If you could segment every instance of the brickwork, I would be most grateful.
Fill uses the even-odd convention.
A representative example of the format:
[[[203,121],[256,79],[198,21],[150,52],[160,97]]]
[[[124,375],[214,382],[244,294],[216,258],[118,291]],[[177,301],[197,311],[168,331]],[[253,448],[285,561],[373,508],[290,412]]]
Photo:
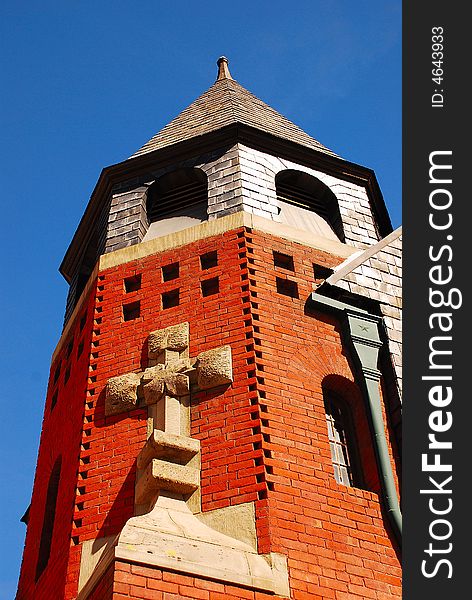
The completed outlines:
[[[146,439],[146,408],[140,406],[124,414],[105,417],[105,385],[110,377],[141,370],[147,358],[148,333],[187,320],[190,325],[190,356],[228,343],[232,347],[234,384],[192,394],[191,436],[201,441],[201,509],[205,511],[254,501],[258,553],[276,552],[287,556],[292,599],[399,598],[400,567],[379,498],[379,485],[365,411],[335,319],[311,312],[306,303],[314,283],[313,264],[334,268],[342,262],[342,258],[267,234],[242,228],[136,260],[99,272],[95,288],[88,301],[86,335],[80,365],[69,373],[75,389],[67,405],[59,394],[53,413],[45,418],[22,575],[19,598],[51,598],[63,593],[65,598],[76,598],[81,542],[118,534],[133,513],[136,458]],[[265,598],[270,596],[244,588],[150,569],[143,576],[134,565],[116,563],[113,572],[113,598]],[[321,391],[323,387],[340,393],[351,405],[363,469],[364,489],[342,487],[334,481]],[[68,458],[60,488],[60,511],[55,529],[54,568],[46,569],[34,592],[35,547],[41,526],[44,485],[61,443]],[[274,265],[273,250],[293,256],[293,269]],[[91,597],[110,597],[110,570]],[[162,267],[179,262],[179,278],[163,281]],[[217,265],[202,270],[199,256],[217,250]],[[218,286],[209,296],[202,297],[201,281],[218,278]],[[68,345],[65,340],[50,373],[53,382],[58,361],[65,367]],[[163,309],[162,294],[179,290],[177,305]],[[123,280],[141,274],[140,288],[127,292]],[[131,320],[123,321],[123,305],[140,305]],[[390,445],[392,464],[397,459],[395,445]],[[73,340],[80,339],[78,317]],[[46,413],[55,387],[51,382]]]
[[[280,600],[279,596],[260,592],[241,587],[176,573],[163,571],[145,566],[130,564],[123,562],[115,562],[115,582],[113,588],[113,600],[126,600],[130,598],[142,600],[231,600]]]
[[[269,503],[269,536],[272,551],[288,553],[293,598],[391,598],[400,596],[399,563],[378,502],[379,486],[363,403],[341,345],[339,328],[335,320],[305,310],[305,302],[311,290],[314,263],[334,266],[332,257],[324,256],[294,244],[279,243],[271,237],[253,232],[252,238],[254,281],[251,291],[257,294],[258,306],[256,374],[262,427],[262,439]],[[340,394],[351,404],[363,468],[365,489],[347,488],[338,485],[334,480],[324,417],[322,386]],[[297,282],[298,298],[275,293],[277,276]],[[273,266],[272,249],[294,257],[294,272]],[[396,450],[390,446],[392,462],[397,458]]]
[[[219,411],[227,410],[227,418],[230,423],[249,413],[246,354],[246,341],[241,291],[243,273],[237,251],[239,239],[234,231],[220,239],[203,240],[180,250],[148,257],[138,263],[131,263],[102,272],[98,277],[96,312],[96,327],[93,338],[95,351],[92,356],[90,384],[87,390],[90,424],[82,437],[88,448],[81,453],[81,460],[89,458],[86,478],[79,486],[76,501],[76,517],[81,519],[81,526],[74,531],[78,544],[84,540],[116,534],[133,514],[134,502],[135,460],[146,439],[146,407],[138,408],[125,415],[104,417],[104,389],[108,378],[127,372],[140,370],[146,355],[146,343],[149,332],[186,320],[190,321],[190,355],[194,356],[205,350],[226,344],[232,345],[235,368],[239,374],[239,379],[229,397],[218,398]],[[200,280],[220,277],[220,294],[201,298]],[[140,316],[132,320],[122,323],[122,306],[140,300]],[[199,256],[218,248],[218,265],[205,271],[201,270]],[[179,306],[162,310],[162,294],[175,289],[180,289]],[[179,279],[162,282],[162,267],[179,260]],[[253,449],[252,444],[238,443],[233,439],[230,443],[235,462]],[[125,293],[124,279],[142,273],[140,290]],[[241,482],[248,490],[256,484],[256,470],[254,466],[252,476]],[[201,393],[202,398],[215,396],[215,391]],[[245,436],[242,430],[236,438]],[[246,501],[243,493],[240,502]]]
[[[63,590],[71,576],[68,567],[69,554],[74,515],[73,510],[76,493],[78,472],[83,472],[78,458],[81,450],[81,438],[85,415],[85,391],[89,374],[90,352],[95,296],[92,291],[82,305],[61,349],[52,364],[44,414],[36,472],[18,591],[17,600],[41,599],[48,600],[57,596],[57,590]],[[46,490],[52,467],[59,456],[63,456],[51,549],[48,565],[35,586],[35,574],[44,515]]]

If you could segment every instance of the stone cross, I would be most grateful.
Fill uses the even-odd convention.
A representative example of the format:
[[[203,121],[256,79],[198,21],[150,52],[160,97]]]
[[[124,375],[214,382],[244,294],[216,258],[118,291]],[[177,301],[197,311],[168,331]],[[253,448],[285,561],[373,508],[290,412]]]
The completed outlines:
[[[148,405],[148,437],[137,458],[137,473],[135,491],[135,516],[129,519],[110,549],[110,562],[116,558],[224,582],[265,590],[279,596],[290,596],[286,558],[277,554],[259,555],[255,547],[210,527],[199,518],[200,454],[200,441],[190,437],[190,395],[192,389],[208,389],[232,383],[232,359],[230,346],[224,346],[201,353],[194,359],[189,358],[189,327],[187,322],[150,333],[148,341],[148,366],[141,373],[129,373],[111,378],[106,387],[106,415],[114,415],[136,408],[138,400]],[[246,526],[236,520],[235,528]],[[233,510],[228,518],[232,520],[236,516]]]
[[[158,495],[163,491],[188,497],[199,488],[200,475],[199,462],[200,442],[190,437],[190,388],[204,390],[231,383],[233,379],[231,346],[224,346],[201,353],[193,360],[189,358],[189,324],[185,322],[150,333],[148,340],[148,367],[142,372],[125,374],[109,379],[106,388],[105,412],[107,416],[126,412],[136,407],[139,398],[143,398],[148,408],[148,435],[147,440],[137,459],[137,476],[135,500],[137,512],[141,514],[150,510]]]

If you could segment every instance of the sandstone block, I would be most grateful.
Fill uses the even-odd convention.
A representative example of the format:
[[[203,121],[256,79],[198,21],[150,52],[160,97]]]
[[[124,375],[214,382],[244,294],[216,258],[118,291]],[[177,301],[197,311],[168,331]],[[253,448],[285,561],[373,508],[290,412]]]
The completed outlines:
[[[190,459],[198,453],[200,449],[200,441],[189,437],[169,433],[155,429],[146,442],[138,457],[137,462],[138,469],[144,469],[154,458],[163,459],[172,462],[183,464],[187,463]]]
[[[222,385],[231,383],[233,380],[231,347],[228,345],[200,353],[197,357],[196,365],[198,386],[202,389],[210,389]]]
[[[165,365],[159,364],[153,367],[147,368],[142,376],[143,391],[146,404],[156,404],[166,392],[168,396],[179,397],[189,394],[190,384],[188,375],[181,372],[189,369],[189,361],[177,360]]]
[[[140,383],[140,376],[134,373],[127,373],[127,374],[111,378],[108,382],[106,386],[105,413],[107,416],[131,410],[136,407],[137,397],[137,389]]]
[[[148,341],[148,353],[149,359],[155,359],[165,350],[170,350],[182,352],[188,347],[189,341],[189,326],[188,322],[178,324],[150,333]]]
[[[161,400],[165,392],[165,379],[166,375],[164,370],[160,370],[146,369],[145,373],[142,378],[143,385],[142,388],[144,394],[144,398],[147,405],[155,404]],[[153,371],[151,375],[150,371]]]
[[[150,501],[159,491],[163,490],[181,494],[190,494],[196,490],[200,484],[200,474],[198,470],[194,468],[157,459],[152,459],[143,472],[136,483],[135,496],[135,500],[136,504],[144,504]]]

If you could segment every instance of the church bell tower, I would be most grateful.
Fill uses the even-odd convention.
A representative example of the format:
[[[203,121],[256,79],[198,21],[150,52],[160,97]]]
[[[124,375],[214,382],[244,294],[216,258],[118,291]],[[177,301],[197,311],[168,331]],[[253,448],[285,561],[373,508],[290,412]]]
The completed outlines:
[[[400,599],[401,515],[399,501],[401,394],[401,228],[393,231],[374,173],[335,154],[237,83],[222,56],[215,84],[130,157],[102,172],[60,268],[69,285],[63,333],[53,354],[31,505],[26,514],[27,530],[17,600],[234,599]]]

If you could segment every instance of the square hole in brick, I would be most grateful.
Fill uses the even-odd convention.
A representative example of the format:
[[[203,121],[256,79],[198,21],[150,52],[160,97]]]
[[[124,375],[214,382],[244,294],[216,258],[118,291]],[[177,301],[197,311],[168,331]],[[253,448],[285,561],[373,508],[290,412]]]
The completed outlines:
[[[293,257],[277,251],[273,251],[274,266],[288,270],[294,271],[294,266]]]
[[[66,355],[68,359],[71,355],[73,350],[73,346],[74,342],[73,339],[69,341],[67,348],[67,350]]]
[[[128,304],[123,305],[123,321],[129,321],[137,319],[140,315],[140,302],[136,301]]]
[[[333,272],[333,269],[317,264],[313,263],[314,278],[316,283],[320,283],[327,279]]]
[[[85,342],[81,341],[78,346],[77,353],[77,360],[80,357],[83,351],[84,347],[84,343]]]
[[[124,283],[125,293],[128,293],[136,291],[140,289],[141,287],[141,274],[138,274],[124,279]]]
[[[61,370],[61,364],[60,362],[56,368],[54,375],[54,382],[55,384],[58,380],[60,376]]]
[[[206,270],[217,266],[218,264],[218,260],[217,251],[211,251],[200,256],[200,260],[201,268],[202,270]]]
[[[80,326],[79,324],[80,330],[81,331],[82,331],[86,323],[87,317],[87,312],[85,312],[82,316],[80,320]]]
[[[53,395],[51,399],[51,403],[50,410],[52,411],[57,403],[58,397],[58,391],[56,390]]]
[[[276,281],[277,292],[280,294],[295,298],[298,298],[298,286],[296,282],[286,279],[278,278],[277,276]]]
[[[205,297],[217,294],[219,293],[219,277],[209,279],[205,280],[204,279],[201,283],[202,296]]]
[[[178,306],[180,302],[180,289],[176,289],[166,292],[162,293],[162,309],[166,309]]]
[[[67,383],[70,377],[70,366],[68,366],[65,372],[64,379],[64,384],[68,384]]]
[[[179,264],[180,263],[176,262],[171,264],[163,266],[162,269],[162,277],[164,282],[176,279],[179,277]]]

